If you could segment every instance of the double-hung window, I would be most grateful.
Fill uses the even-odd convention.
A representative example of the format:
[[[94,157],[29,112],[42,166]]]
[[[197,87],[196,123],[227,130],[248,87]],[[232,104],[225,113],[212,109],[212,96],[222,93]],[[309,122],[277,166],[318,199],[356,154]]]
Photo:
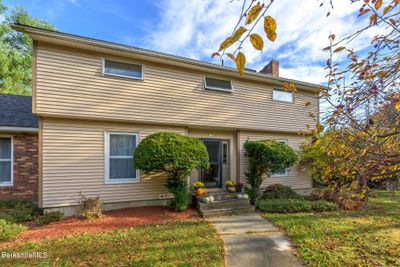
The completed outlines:
[[[135,150],[138,144],[138,133],[133,133],[106,132],[105,137],[105,183],[114,183],[139,182],[139,172],[134,165],[133,158]]]
[[[0,186],[12,186],[13,182],[13,142],[12,137],[0,137]]]
[[[288,176],[288,169],[286,169],[276,172],[272,173],[272,176]],[[277,140],[277,142],[288,145],[288,141],[286,140]]]

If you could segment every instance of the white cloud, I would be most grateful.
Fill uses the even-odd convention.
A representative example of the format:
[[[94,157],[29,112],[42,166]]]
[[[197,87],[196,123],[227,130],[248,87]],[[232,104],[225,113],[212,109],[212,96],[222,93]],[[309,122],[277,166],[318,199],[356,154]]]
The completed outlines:
[[[5,20],[5,16],[4,15],[0,15],[0,23],[1,23]]]
[[[311,82],[320,83],[325,81],[324,63],[328,55],[321,50],[327,46],[329,32],[335,33],[338,40],[364,25],[362,20],[356,17],[355,13],[360,7],[358,3],[352,4],[348,1],[334,1],[335,7],[330,16],[326,17],[327,8],[319,7],[320,1],[287,0],[285,1],[275,1],[268,13],[276,19],[278,26],[277,30],[278,36],[274,43],[269,42],[265,43],[265,51],[261,54],[252,48],[249,42],[244,44],[243,49],[247,58],[247,67],[259,69],[272,58],[278,59],[281,64],[281,76]],[[216,59],[211,60],[210,55],[217,49],[219,45],[231,32],[237,21],[242,1],[222,0],[217,1],[205,0],[180,1],[175,0],[161,0],[158,4],[160,19],[158,26],[149,28],[147,46],[156,50],[183,56],[210,61],[218,63]],[[369,45],[369,38],[376,33],[369,31],[351,45],[360,48],[364,48]],[[262,33],[262,23],[256,28],[257,32]],[[344,59],[344,54],[337,59]]]

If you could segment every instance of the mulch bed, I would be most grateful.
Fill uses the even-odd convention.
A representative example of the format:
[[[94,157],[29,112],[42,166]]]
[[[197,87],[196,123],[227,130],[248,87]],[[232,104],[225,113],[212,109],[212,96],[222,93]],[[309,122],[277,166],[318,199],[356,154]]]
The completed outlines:
[[[41,226],[37,226],[33,223],[28,224],[29,229],[25,232],[19,235],[16,240],[8,242],[0,243],[0,248],[4,248],[13,247],[23,242],[36,241],[86,233],[92,233],[110,231],[117,229],[150,224],[159,224],[174,221],[181,221],[195,218],[199,218],[197,210],[190,208],[183,212],[179,213],[170,211],[166,206],[153,206],[151,207],[139,207],[114,210],[105,212],[103,217],[90,221],[81,219],[75,216],[66,218],[60,221],[52,223],[48,225]]]

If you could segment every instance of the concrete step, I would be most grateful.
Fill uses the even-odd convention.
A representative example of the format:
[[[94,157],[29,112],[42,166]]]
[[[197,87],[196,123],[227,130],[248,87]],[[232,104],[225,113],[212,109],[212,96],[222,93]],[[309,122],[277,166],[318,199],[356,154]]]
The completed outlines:
[[[204,196],[213,196],[215,201],[219,200],[232,199],[237,199],[236,194],[237,196],[237,193],[219,192],[209,192]],[[203,197],[199,197],[200,199]]]
[[[213,202],[209,203],[198,203],[198,208],[201,210],[205,210],[223,208],[236,207],[241,208],[252,207],[249,202],[249,200],[241,199],[224,199],[222,200],[217,200]]]
[[[200,213],[203,218],[217,217],[220,216],[228,216],[233,215],[246,214],[255,213],[255,208],[256,207],[252,206],[249,208],[239,208],[235,207],[219,209],[200,210]]]

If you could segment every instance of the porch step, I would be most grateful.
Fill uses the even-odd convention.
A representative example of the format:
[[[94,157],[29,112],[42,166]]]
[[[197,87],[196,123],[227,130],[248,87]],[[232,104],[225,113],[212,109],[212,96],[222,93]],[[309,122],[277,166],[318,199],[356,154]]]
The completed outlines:
[[[255,207],[253,206],[250,208],[240,208],[234,207],[230,208],[218,209],[200,210],[200,213],[203,218],[217,217],[220,216],[228,216],[233,215],[246,214],[255,213]]]
[[[234,199],[233,199],[214,200],[214,202],[208,203],[198,203],[198,208],[202,210],[219,209],[234,207],[245,208],[249,207],[249,208],[254,206],[250,205],[248,200],[242,199]]]
[[[201,202],[202,197],[195,197],[196,205],[202,217],[206,218],[211,217],[231,215],[241,214],[254,213],[255,211],[255,207],[249,204],[249,200],[243,199],[237,199],[237,193],[229,193],[221,190],[219,191],[210,191],[204,196],[214,196],[214,202],[204,203]]]

